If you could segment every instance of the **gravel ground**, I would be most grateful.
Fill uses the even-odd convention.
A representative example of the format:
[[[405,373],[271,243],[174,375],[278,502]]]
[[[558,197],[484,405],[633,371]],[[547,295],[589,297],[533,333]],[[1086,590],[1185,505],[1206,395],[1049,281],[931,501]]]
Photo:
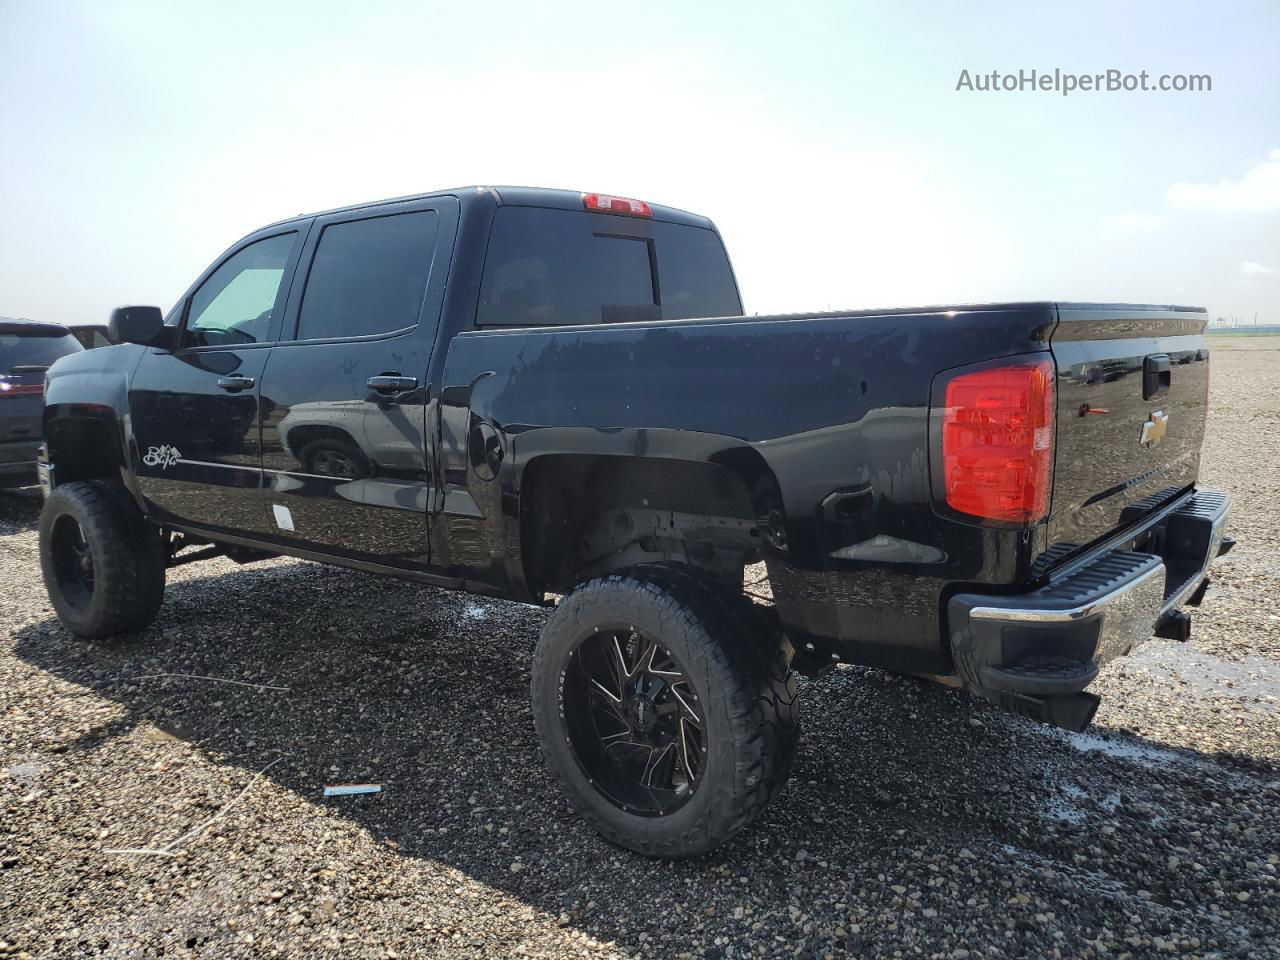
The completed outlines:
[[[527,664],[544,612],[285,559],[244,567],[218,559],[175,569],[157,624],[126,645],[77,643],[54,620],[37,572],[35,492],[0,494],[0,953],[37,956],[652,957],[836,956],[965,957],[1280,956],[1280,522],[1280,338],[1217,340],[1205,481],[1234,493],[1237,549],[1220,564],[1190,645],[1154,640],[1137,655],[1106,670],[1096,685],[1105,702],[1090,733],[1070,735],[1005,715],[959,692],[869,670],[845,667],[805,687],[806,736],[793,780],[759,824],[713,855],[695,862],[656,863],[610,848],[572,814],[541,765],[528,706]],[[380,795],[323,799],[324,783],[370,780],[385,785]],[[151,675],[181,672],[286,687],[287,691]],[[221,820],[189,834],[238,796]],[[169,855],[108,851],[160,847]]]

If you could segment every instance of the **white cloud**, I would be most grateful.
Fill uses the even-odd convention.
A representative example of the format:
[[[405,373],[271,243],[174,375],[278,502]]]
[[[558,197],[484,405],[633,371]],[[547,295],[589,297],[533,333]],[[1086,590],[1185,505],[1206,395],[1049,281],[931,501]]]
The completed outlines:
[[[1247,275],[1261,275],[1272,274],[1275,272],[1273,268],[1255,261],[1247,261],[1241,264],[1240,273]]]
[[[1168,223],[1168,217],[1161,215],[1136,212],[1126,212],[1121,214],[1104,217],[1104,223],[1108,230],[1119,233],[1145,233],[1160,229]]]
[[[1237,211],[1262,211],[1280,208],[1280,149],[1270,151],[1268,159],[1250,169],[1238,180],[1223,179],[1215,184],[1183,182],[1173,184],[1167,191],[1167,198],[1174,207],[1222,212]]]

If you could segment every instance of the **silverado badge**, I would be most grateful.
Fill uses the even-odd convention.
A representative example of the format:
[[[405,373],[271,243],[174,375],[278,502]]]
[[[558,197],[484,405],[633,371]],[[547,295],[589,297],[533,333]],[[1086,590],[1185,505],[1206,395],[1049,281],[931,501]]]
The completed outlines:
[[[1154,411],[1143,425],[1140,440],[1141,445],[1151,447],[1159,444],[1166,434],[1169,417],[1162,411]]]

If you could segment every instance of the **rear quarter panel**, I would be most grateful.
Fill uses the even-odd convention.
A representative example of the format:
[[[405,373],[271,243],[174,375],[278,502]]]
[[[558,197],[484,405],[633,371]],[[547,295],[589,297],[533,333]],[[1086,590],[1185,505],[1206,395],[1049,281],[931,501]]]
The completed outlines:
[[[936,668],[945,663],[938,627],[939,594],[956,580],[1012,580],[1021,547],[1008,548],[1009,534],[938,517],[932,509],[928,425],[930,382],[943,369],[992,357],[1045,351],[1053,316],[1050,305],[1032,304],[1012,307],[768,317],[603,326],[468,332],[453,339],[445,366],[443,400],[446,514],[469,518],[489,543],[473,550],[497,576],[502,550],[513,560],[505,575],[519,578],[517,523],[521,470],[541,455],[582,452],[740,463],[748,450],[764,465],[780,493],[786,544],[767,556],[779,611],[799,634],[812,629],[870,646],[909,647],[917,670],[924,652]],[[457,453],[463,434],[480,422],[496,430],[510,455],[494,481],[482,481]],[[897,559],[834,560],[831,550],[883,536],[903,545]],[[824,522],[824,501],[839,491],[855,492],[856,510],[836,523]]]

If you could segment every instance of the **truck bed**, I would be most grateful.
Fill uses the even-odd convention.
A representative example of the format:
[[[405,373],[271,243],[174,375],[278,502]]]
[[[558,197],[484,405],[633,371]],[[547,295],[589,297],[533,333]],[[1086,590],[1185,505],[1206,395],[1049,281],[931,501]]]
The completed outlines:
[[[1172,307],[1029,302],[1000,304],[471,331],[454,337],[445,368],[445,389],[467,397],[467,413],[514,437],[513,453],[519,472],[541,457],[585,448],[617,456],[755,462],[777,481],[785,517],[786,552],[769,560],[779,611],[797,633],[836,638],[852,659],[945,672],[950,664],[937,621],[942,596],[958,582],[1013,587],[1042,579],[1068,556],[1132,519],[1133,511],[1157,489],[1185,487],[1195,476],[1207,364],[1201,311]],[[940,372],[968,364],[1051,351],[1059,359],[1058,462],[1052,513],[1029,531],[995,530],[939,511],[930,427],[932,385]],[[1178,407],[1175,440],[1155,450],[1139,450],[1142,357],[1163,350],[1180,361],[1167,409]],[[1079,418],[1079,405],[1095,400],[1112,412]],[[478,508],[458,492],[453,503],[464,515]],[[1122,405],[1120,391],[1138,394]],[[1081,457],[1095,444],[1100,456]]]

